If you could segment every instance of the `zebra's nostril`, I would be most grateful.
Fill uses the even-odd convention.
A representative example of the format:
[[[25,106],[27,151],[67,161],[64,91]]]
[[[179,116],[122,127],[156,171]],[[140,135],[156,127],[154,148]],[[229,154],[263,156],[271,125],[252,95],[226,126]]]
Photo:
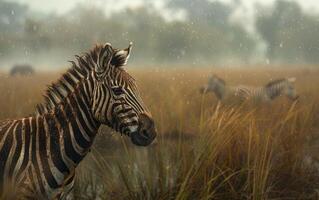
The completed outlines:
[[[141,132],[141,136],[145,138],[146,139],[150,138],[149,137],[149,135],[147,131],[148,130],[142,130]]]

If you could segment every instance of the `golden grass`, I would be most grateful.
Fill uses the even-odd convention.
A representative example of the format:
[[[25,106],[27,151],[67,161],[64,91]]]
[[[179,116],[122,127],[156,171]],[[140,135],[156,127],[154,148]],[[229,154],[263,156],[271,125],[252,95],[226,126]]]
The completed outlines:
[[[128,70],[137,80],[143,98],[154,116],[159,133],[158,144],[146,148],[134,147],[128,139],[115,134],[110,134],[110,130],[105,128],[101,130],[92,152],[80,165],[75,190],[75,196],[80,199],[92,199],[97,196],[108,199],[254,199],[317,199],[319,184],[317,162],[319,123],[319,93],[319,70],[313,69],[264,68],[256,69],[229,68],[225,69],[190,69],[186,68],[172,69],[152,69]],[[271,79],[293,76],[297,78],[296,85],[300,98],[298,102],[291,102],[283,97],[270,104],[253,106],[248,103],[240,105],[218,104],[217,99],[211,94],[203,96],[199,92],[199,88],[213,72],[224,79],[228,84],[264,85]],[[57,78],[57,74],[40,74],[33,77],[12,77],[1,76],[0,90],[4,95],[0,96],[1,119],[9,117],[25,116],[32,112],[35,104],[41,101],[41,94],[46,84]]]

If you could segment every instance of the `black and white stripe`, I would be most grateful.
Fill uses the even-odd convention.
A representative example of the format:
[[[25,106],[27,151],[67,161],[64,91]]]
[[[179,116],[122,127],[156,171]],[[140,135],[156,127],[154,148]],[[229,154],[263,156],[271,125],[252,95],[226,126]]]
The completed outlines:
[[[217,98],[221,100],[227,97],[238,97],[243,100],[265,101],[269,101],[274,99],[279,96],[284,95],[288,97],[289,99],[294,100],[298,98],[296,92],[292,83],[295,82],[295,78],[288,78],[275,80],[270,82],[263,87],[257,87],[241,85],[237,86],[230,86],[226,85],[225,81],[218,77],[214,75],[210,77],[207,85],[201,88],[201,93],[212,92],[216,94]]]
[[[18,188],[21,198],[56,199],[64,199],[73,186],[76,167],[89,151],[100,125],[105,124],[120,132],[131,136],[133,143],[140,145],[148,145],[155,137],[155,130],[153,122],[140,97],[133,78],[122,68],[126,63],[131,50],[131,44],[127,49],[121,50],[113,49],[109,43],[102,46],[97,46],[91,51],[83,56],[78,56],[76,62],[72,62],[73,66],[55,83],[49,87],[45,96],[45,103],[37,105],[37,114],[32,117],[0,122],[0,188],[3,192],[5,184],[11,182]],[[149,134],[140,136],[139,132],[145,124],[152,126],[145,132]]]

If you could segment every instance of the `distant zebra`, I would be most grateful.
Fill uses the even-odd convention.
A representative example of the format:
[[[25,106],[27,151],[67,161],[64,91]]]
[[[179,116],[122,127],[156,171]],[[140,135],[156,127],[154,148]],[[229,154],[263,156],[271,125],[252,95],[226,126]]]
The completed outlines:
[[[283,95],[287,96],[290,100],[297,100],[298,96],[292,83],[294,83],[296,79],[294,78],[285,78],[272,81],[267,84],[263,87],[243,86],[245,85],[233,86],[227,86],[225,81],[213,74],[208,80],[208,84],[200,89],[201,93],[214,92],[217,98],[221,100],[226,98],[230,96],[234,97],[238,97],[242,100],[246,100],[250,99],[256,101],[269,101],[274,99],[279,96]]]
[[[34,70],[31,65],[23,64],[19,64],[21,65],[17,65],[13,66],[11,70],[10,71],[10,75],[12,76],[19,75],[17,74],[22,75],[30,75],[34,74]]]
[[[36,116],[0,122],[0,188],[4,188],[11,181],[18,190],[21,199],[46,199],[65,199],[73,186],[76,167],[89,151],[100,125],[105,124],[119,132],[130,137],[132,142],[137,145],[146,146],[150,144],[156,136],[156,131],[153,119],[140,97],[135,81],[123,68],[129,57],[132,45],[123,50],[113,49],[109,43],[103,45],[99,45],[89,52],[82,56],[77,56],[76,62],[72,62],[72,67],[55,83],[48,88],[45,98],[45,103],[39,105]]]

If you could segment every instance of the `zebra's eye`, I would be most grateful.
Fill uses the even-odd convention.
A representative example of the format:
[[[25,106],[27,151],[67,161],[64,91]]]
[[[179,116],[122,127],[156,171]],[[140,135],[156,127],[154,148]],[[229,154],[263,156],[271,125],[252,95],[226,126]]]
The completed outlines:
[[[112,90],[114,94],[118,96],[124,94],[124,92],[122,88],[120,87],[113,87]]]

